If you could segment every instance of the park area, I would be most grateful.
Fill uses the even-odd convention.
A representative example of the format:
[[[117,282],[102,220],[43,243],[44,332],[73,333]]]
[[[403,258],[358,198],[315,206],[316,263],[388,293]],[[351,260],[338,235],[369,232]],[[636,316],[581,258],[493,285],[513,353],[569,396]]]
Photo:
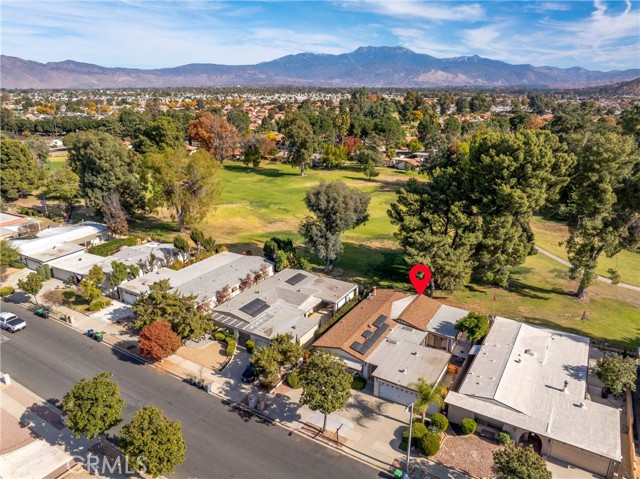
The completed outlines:
[[[302,238],[297,232],[298,225],[308,212],[304,202],[306,190],[322,181],[342,180],[349,186],[371,193],[370,220],[365,224],[343,235],[344,253],[337,263],[335,273],[337,277],[368,286],[393,287],[409,290],[408,269],[393,236],[394,231],[386,212],[395,197],[395,193],[408,179],[419,174],[379,167],[380,175],[371,181],[356,169],[326,170],[310,169],[302,176],[297,168],[274,162],[263,163],[257,170],[235,161],[226,161],[223,170],[223,192],[217,207],[197,226],[233,251],[261,254],[263,243],[273,236],[292,238],[298,246],[302,246]],[[596,281],[588,288],[584,301],[576,300],[577,281],[569,280],[568,268],[538,253],[513,270],[510,290],[474,284],[452,294],[436,290],[436,298],[451,305],[587,335],[595,339],[624,347],[640,347],[640,293]],[[564,247],[557,244],[567,236],[566,225],[535,217],[532,224],[538,245],[559,256],[566,258]],[[179,232],[169,210],[132,223],[132,232],[170,241]],[[607,269],[617,266],[623,282],[639,285],[640,253],[621,252],[616,258],[601,258],[598,273],[608,277]],[[321,268],[321,262],[316,258],[310,258],[316,267]],[[87,210],[83,208],[77,217],[86,216]],[[37,206],[38,200],[32,199],[28,205]]]

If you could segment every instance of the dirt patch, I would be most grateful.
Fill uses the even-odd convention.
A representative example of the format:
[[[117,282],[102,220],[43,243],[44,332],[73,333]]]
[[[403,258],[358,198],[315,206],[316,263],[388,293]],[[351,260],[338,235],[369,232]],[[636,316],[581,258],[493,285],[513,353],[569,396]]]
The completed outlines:
[[[448,435],[444,438],[439,452],[432,459],[448,467],[451,467],[464,472],[474,477],[483,479],[496,477],[493,469],[493,452],[499,449],[501,446],[494,442],[476,435],[466,436],[458,436]]]
[[[344,445],[347,439],[342,436],[337,437],[335,431],[331,431],[327,430],[322,432],[320,427],[310,423],[305,423],[303,427],[299,430],[302,432],[314,438],[329,442],[335,445]]]
[[[217,341],[216,341],[204,347],[199,349],[184,346],[179,349],[176,354],[200,365],[211,369],[216,370],[224,363],[227,358],[226,353],[226,345]]]

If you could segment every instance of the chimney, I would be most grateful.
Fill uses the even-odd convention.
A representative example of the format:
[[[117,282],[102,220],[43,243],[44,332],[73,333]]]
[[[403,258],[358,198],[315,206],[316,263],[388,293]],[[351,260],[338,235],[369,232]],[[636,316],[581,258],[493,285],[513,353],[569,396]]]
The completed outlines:
[[[566,380],[564,381],[563,392],[567,393],[568,392],[568,388],[569,382]]]

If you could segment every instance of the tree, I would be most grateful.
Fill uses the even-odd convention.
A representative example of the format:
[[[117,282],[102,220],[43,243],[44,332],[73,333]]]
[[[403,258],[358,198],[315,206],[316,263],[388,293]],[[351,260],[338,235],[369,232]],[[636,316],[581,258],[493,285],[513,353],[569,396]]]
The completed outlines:
[[[26,144],[31,153],[34,160],[39,167],[45,166],[49,156],[49,147],[46,140],[39,136],[32,136],[27,139]]]
[[[21,256],[19,251],[13,246],[9,240],[3,239],[0,242],[0,266],[10,266],[14,263],[20,260]]]
[[[303,350],[296,339],[295,343],[292,333],[276,335],[268,346],[258,348],[254,353],[250,360],[253,364],[256,375],[260,378],[262,384],[269,386],[274,386],[280,378],[280,370],[282,367],[295,365],[303,355]]]
[[[0,162],[2,165],[2,181],[0,185],[0,192],[2,199],[12,201],[29,194],[37,187],[38,171],[37,165],[32,156],[29,150],[25,144],[17,140],[3,138],[0,141]]]
[[[451,138],[452,137],[456,137],[460,135],[462,131],[462,127],[460,121],[454,116],[448,116],[444,121],[442,130],[444,134]]]
[[[379,137],[387,155],[390,159],[392,157],[391,152],[395,150],[400,144],[404,140],[405,134],[400,121],[392,115],[389,114],[374,122],[374,131]]]
[[[22,279],[17,282],[18,288],[27,294],[31,295],[36,303],[37,305],[37,295],[42,288],[44,280],[41,276],[34,272],[27,274],[26,279]]]
[[[532,445],[526,448],[517,446],[512,442],[505,447],[494,451],[493,458],[499,479],[552,479],[552,474],[547,469],[545,460],[535,452]]]
[[[106,133],[88,133],[82,132],[70,136],[69,161],[71,169],[79,176],[80,192],[85,199],[87,205],[101,210],[106,200],[114,203],[112,195],[116,195],[120,205],[129,215],[145,208],[145,196],[141,180],[143,174],[142,165],[137,159],[134,153],[126,148],[120,140]],[[115,207],[112,203],[108,207]]]
[[[417,139],[414,138],[409,142],[408,146],[407,146],[410,152],[415,153],[422,151],[424,148],[423,144]]]
[[[90,303],[100,298],[102,294],[100,287],[105,280],[105,275],[101,268],[97,265],[94,265],[90,270],[86,277],[81,281],[79,286],[85,300]]]
[[[511,267],[522,264],[528,255],[535,254],[534,236],[529,222],[534,212],[546,204],[557,200],[560,189],[569,182],[569,174],[576,160],[559,141],[557,137],[548,131],[533,131],[525,130],[514,134],[488,134],[475,137],[470,144],[468,158],[463,160],[461,167],[462,188],[467,196],[468,212],[477,214],[482,220],[482,237],[474,252],[475,270],[484,281],[503,286],[507,284]]]
[[[134,324],[138,329],[158,321],[169,322],[174,332],[183,340],[193,339],[201,336],[207,331],[212,329],[213,323],[209,314],[200,311],[196,304],[196,295],[185,296],[177,292],[172,292],[169,281],[165,279],[150,285],[148,292],[143,292],[132,306],[136,319]]]
[[[187,239],[180,235],[176,235],[174,238],[173,243],[174,246],[181,256],[184,262],[188,259],[191,247]]]
[[[121,398],[118,384],[110,379],[112,375],[109,371],[104,371],[89,379],[82,379],[74,385],[72,389],[63,397],[62,408],[67,415],[66,424],[77,438],[84,436],[90,439],[100,436],[120,422],[125,405],[125,401]]]
[[[468,315],[458,320],[455,325],[456,332],[457,331],[466,333],[467,337],[472,343],[481,339],[489,332],[490,326],[489,318],[484,314],[473,312],[469,312]]]
[[[180,421],[172,421],[158,408],[154,406],[145,406],[133,415],[131,422],[123,426],[120,435],[119,447],[126,456],[130,463],[143,463],[144,471],[154,477],[164,474],[173,472],[175,467],[185,460],[186,444],[182,436],[182,427]]]
[[[477,244],[481,236],[480,231],[481,220],[473,215],[466,200],[461,196],[461,182],[459,169],[451,167],[434,170],[431,183],[410,179],[405,186],[397,191],[397,200],[391,204],[388,214],[392,224],[399,227],[395,235],[404,251],[406,262],[412,265],[418,263],[429,265],[433,273],[430,292],[437,286],[446,290],[457,290],[463,288],[469,281],[475,264],[473,256]]]
[[[316,141],[312,127],[307,116],[303,113],[299,111],[291,115],[287,115],[284,120],[281,131],[285,136],[284,142],[292,149],[287,155],[286,161],[294,167],[296,166],[300,168],[302,177],[306,168],[310,163],[315,147]]]
[[[346,404],[351,396],[351,386],[353,379],[352,375],[348,372],[344,359],[332,354],[321,351],[315,351],[303,367],[299,376],[301,386],[303,391],[300,400],[301,404],[308,406],[313,411],[321,411],[324,415],[322,431],[326,430],[327,415],[342,409]]]
[[[51,307],[58,307],[64,305],[64,296],[62,291],[58,289],[54,289],[52,290],[48,290],[44,292],[41,296],[43,302]]]
[[[346,164],[347,160],[347,150],[342,146],[326,145],[323,149],[321,160],[323,166],[330,169],[335,168],[341,168]]]
[[[112,191],[104,194],[102,204],[100,207],[104,222],[115,235],[126,235],[128,232],[128,223],[126,213],[121,203],[119,195],[115,192]]]
[[[138,136],[133,145],[136,151],[143,154],[153,152],[158,152],[164,149],[178,149],[182,147],[184,143],[184,135],[176,121],[168,116],[162,116],[147,125]]]
[[[440,133],[440,126],[438,116],[435,112],[429,112],[428,114],[424,115],[421,121],[419,122],[416,130],[419,141],[426,145],[431,142],[431,139],[436,135]]]
[[[259,167],[262,157],[262,152],[259,144],[255,141],[247,141],[244,151],[243,156],[243,163],[248,166],[248,165],[252,165],[254,169]]]
[[[112,271],[109,278],[109,282],[112,287],[116,287],[126,280],[127,280],[129,273],[129,269],[127,265],[115,260],[111,262]]]
[[[51,173],[47,179],[46,185],[45,196],[52,199],[57,200],[62,203],[67,221],[70,221],[75,208],[79,204],[82,197],[80,193],[79,178],[68,165],[64,165],[63,167]]]
[[[369,180],[378,176],[379,176],[380,172],[376,169],[376,164],[374,161],[370,160],[363,164],[361,168],[363,173],[367,178]]]
[[[569,261],[571,265],[570,273],[572,278],[581,278],[577,293],[578,298],[583,298],[585,290],[595,279],[598,259],[603,253],[611,258],[623,249],[634,251],[640,247],[640,156],[632,138],[613,133],[593,133],[585,136],[576,154],[578,161],[569,187],[573,190],[569,193],[572,207],[570,211],[569,226],[569,237],[566,244]]]
[[[174,209],[180,232],[184,232],[186,224],[200,221],[211,209],[221,194],[221,179],[220,168],[216,162],[211,161],[211,156],[201,149],[192,155],[185,149],[178,150],[165,150],[160,153],[147,156],[147,162],[150,167],[154,192],[153,199],[154,205],[168,205]]]
[[[194,228],[194,229],[191,230],[190,235],[191,240],[195,243],[197,248],[197,252],[199,253],[203,243],[205,241],[205,237],[204,233],[200,230]]]
[[[208,112],[203,112],[199,118],[190,122],[188,131],[189,137],[193,140],[197,141],[222,165],[225,160],[232,156],[239,140],[238,131],[235,126],[231,124],[224,118],[217,117]]]
[[[324,261],[327,269],[331,270],[334,262],[342,251],[342,245],[339,239],[342,233],[363,224],[369,219],[368,208],[370,200],[370,195],[348,187],[342,181],[334,181],[329,183],[323,182],[307,191],[305,203],[314,216],[308,216],[300,225],[299,232],[305,239],[307,246]]]
[[[415,389],[416,395],[416,400],[413,405],[422,416],[422,423],[424,423],[427,411],[430,405],[433,404],[439,407],[443,407],[444,403],[444,400],[435,384],[429,385],[424,378],[419,378],[417,382],[411,386]]]
[[[249,131],[250,126],[251,122],[249,115],[244,111],[240,108],[234,108],[228,112],[226,118],[229,123],[235,127],[240,135],[246,135]]]
[[[599,379],[603,382],[604,386],[614,394],[618,394],[626,391],[627,389],[632,391],[636,390],[638,364],[637,360],[631,357],[624,357],[617,354],[598,359],[596,366],[596,373]]]
[[[163,359],[175,353],[182,345],[179,337],[172,330],[171,323],[158,321],[145,326],[142,330],[139,337],[140,351],[142,354],[157,360]]]

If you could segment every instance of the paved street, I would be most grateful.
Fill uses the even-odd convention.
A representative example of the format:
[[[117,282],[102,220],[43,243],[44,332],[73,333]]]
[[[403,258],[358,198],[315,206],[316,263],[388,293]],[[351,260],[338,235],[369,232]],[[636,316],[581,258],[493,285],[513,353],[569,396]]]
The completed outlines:
[[[233,407],[166,374],[157,372],[151,367],[141,365],[115,350],[81,335],[62,324],[36,317],[18,305],[2,302],[2,310],[16,313],[28,321],[28,327],[15,335],[2,330],[1,368],[26,387],[53,403],[57,403],[76,381],[104,370],[112,371],[127,404],[124,416],[125,421],[142,406],[152,404],[162,408],[168,416],[182,422],[187,448],[187,459],[176,471],[176,477],[223,478],[365,478],[379,476],[378,471],[296,434],[289,435],[287,430],[236,411]]]

